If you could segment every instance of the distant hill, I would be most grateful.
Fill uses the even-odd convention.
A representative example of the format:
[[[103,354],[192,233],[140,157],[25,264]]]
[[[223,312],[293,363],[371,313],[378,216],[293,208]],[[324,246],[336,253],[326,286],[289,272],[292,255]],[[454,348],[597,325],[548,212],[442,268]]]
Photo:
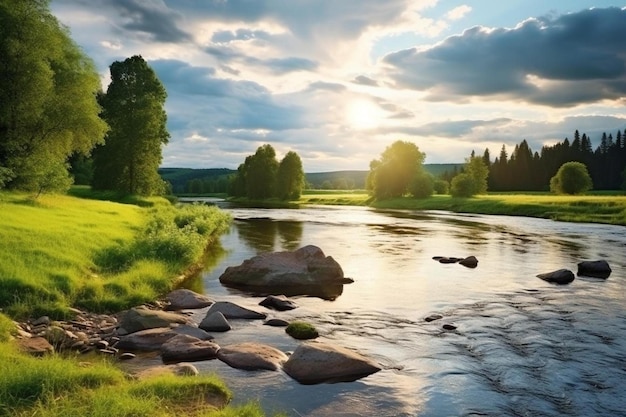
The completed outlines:
[[[175,194],[190,192],[193,181],[198,188],[200,182],[204,184],[201,188],[205,193],[209,188],[216,192],[223,192],[229,176],[235,174],[236,170],[224,168],[196,169],[188,168],[160,168],[159,173],[163,179],[171,184]],[[309,187],[317,189],[364,189],[367,176],[369,171],[348,170],[327,172],[306,173],[305,178]],[[433,175],[437,177],[446,172],[452,173],[455,169],[460,170],[464,164],[425,164],[424,168]]]

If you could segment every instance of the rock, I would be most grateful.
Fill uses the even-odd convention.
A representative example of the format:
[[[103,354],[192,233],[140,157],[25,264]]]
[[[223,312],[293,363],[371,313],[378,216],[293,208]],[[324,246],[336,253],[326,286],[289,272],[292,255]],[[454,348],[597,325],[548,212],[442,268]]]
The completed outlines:
[[[175,334],[179,334],[192,336],[197,338],[201,340],[212,340],[215,338],[204,330],[194,326],[186,325],[180,325],[172,329]]]
[[[445,264],[449,264],[456,263],[460,261],[460,258],[446,257],[437,257],[440,259],[437,259],[440,263]]]
[[[222,332],[228,331],[232,329],[230,324],[222,312],[218,311],[207,315],[202,321],[199,325],[200,328],[207,331]]]
[[[211,341],[199,339],[188,335],[178,334],[161,345],[161,357],[164,362],[170,362],[193,361],[212,359],[216,358],[217,353],[220,348],[217,344]]]
[[[214,303],[206,296],[197,293],[188,289],[178,289],[169,293],[166,297],[166,300],[170,303],[167,307],[168,310],[197,309],[207,307]]]
[[[309,245],[292,252],[277,252],[265,253],[246,260],[241,265],[228,267],[219,279],[225,285],[248,290],[274,294],[297,295],[310,295],[333,299],[342,293],[342,285],[353,281],[344,277],[342,268],[331,256],[325,256],[319,247]]]
[[[288,298],[284,295],[279,295],[277,296],[273,295],[269,295],[263,300],[259,304],[262,306],[279,311],[283,311],[292,310],[297,308],[297,304]]]
[[[289,324],[285,330],[287,334],[296,339],[302,340],[313,339],[319,337],[319,334],[315,327],[309,323],[304,322],[300,321],[294,321]]]
[[[120,354],[118,358],[121,360],[125,361],[133,359],[137,356],[136,355],[130,352],[125,352],[121,354]]]
[[[173,366],[173,372],[175,375],[182,376],[195,376],[199,375],[199,371],[198,370],[194,365],[187,363],[180,363]]]
[[[268,320],[263,323],[265,325],[276,327],[287,327],[289,324],[289,322],[285,320],[281,319],[274,318]]]
[[[248,370],[269,370],[276,371],[287,361],[288,357],[285,353],[273,347],[258,343],[241,343],[221,348],[217,354],[217,358],[234,368]]]
[[[578,267],[577,276],[585,276],[599,278],[608,278],[612,271],[607,261],[603,260],[599,260],[595,261],[585,261],[578,263]]]
[[[143,330],[154,328],[168,327],[175,323],[182,324],[191,324],[190,319],[184,315],[139,307],[130,309],[124,314],[119,327],[125,331],[120,331],[121,334],[125,333],[132,333]]]
[[[382,369],[378,363],[354,351],[341,347],[334,346],[318,342],[306,342],[297,347],[284,366],[285,372],[297,381],[303,384],[313,384],[327,382],[348,382],[356,380],[379,371]]]
[[[135,374],[135,377],[141,380],[145,380],[160,376],[167,375],[192,376],[195,376],[199,374],[198,369],[193,365],[189,363],[180,363],[176,364],[166,365],[161,365],[145,368]]]
[[[178,334],[168,327],[166,328],[156,328],[143,330],[122,336],[117,344],[117,348],[125,350],[136,351],[152,351],[159,350],[162,344],[166,342]]]
[[[57,348],[59,348],[67,346],[71,346],[75,340],[72,340],[70,335],[67,334],[66,330],[59,326],[54,325],[48,327],[44,332],[44,336],[47,341],[51,344]]]
[[[36,356],[41,356],[47,353],[51,353],[54,351],[54,347],[43,337],[30,337],[32,338],[19,339],[17,341],[19,349],[24,352]]]
[[[42,325],[46,325],[46,326],[50,324],[50,318],[47,316],[42,316],[32,322],[32,324],[34,327]]]
[[[463,259],[462,259],[458,262],[459,264],[469,268],[476,268],[478,264],[478,259],[474,256],[470,256]]]
[[[218,312],[222,313],[227,319],[265,319],[267,315],[263,313],[258,312],[245,308],[233,303],[229,302],[215,302],[209,309],[205,317],[209,317],[212,313]]]
[[[430,322],[438,320],[443,318],[444,317],[440,314],[432,314],[428,316],[423,319],[427,322]]]
[[[537,275],[537,277],[548,282],[563,285],[571,283],[575,279],[573,272],[569,270],[565,269],[560,269],[555,271],[554,271]]]
[[[452,331],[457,329],[457,326],[452,324],[445,324],[441,327],[445,330]]]

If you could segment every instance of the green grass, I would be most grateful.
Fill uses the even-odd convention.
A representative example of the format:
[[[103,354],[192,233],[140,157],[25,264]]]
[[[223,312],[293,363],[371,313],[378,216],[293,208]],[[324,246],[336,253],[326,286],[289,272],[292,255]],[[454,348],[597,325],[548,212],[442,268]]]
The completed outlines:
[[[298,204],[315,204],[368,206],[383,209],[430,210],[440,210],[465,213],[525,216],[573,222],[585,222],[626,225],[626,196],[623,192],[607,191],[592,192],[587,195],[556,195],[545,192],[503,193],[492,193],[471,198],[454,198],[449,195],[437,195],[424,199],[405,197],[376,201],[364,191],[318,190],[306,190],[298,201]]]
[[[55,318],[66,318],[69,307],[82,307],[93,311],[112,312],[153,300],[171,289],[177,277],[195,263],[200,261],[207,246],[218,235],[227,229],[231,218],[214,207],[195,205],[174,206],[162,198],[138,199],[130,197],[126,200],[144,201],[141,207],[131,204],[86,199],[88,192],[79,188],[81,198],[57,195],[45,195],[35,200],[25,194],[0,192],[0,307],[12,317],[21,318],[47,314]]]

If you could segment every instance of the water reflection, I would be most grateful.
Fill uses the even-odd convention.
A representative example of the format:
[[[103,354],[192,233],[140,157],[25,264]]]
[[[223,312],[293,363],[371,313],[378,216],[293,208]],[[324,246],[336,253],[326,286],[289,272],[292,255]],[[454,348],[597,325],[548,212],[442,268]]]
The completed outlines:
[[[298,221],[277,221],[267,218],[237,218],[234,222],[234,226],[237,230],[239,236],[250,248],[255,250],[257,254],[267,252],[278,250],[297,250],[301,245],[303,229],[303,223]]]

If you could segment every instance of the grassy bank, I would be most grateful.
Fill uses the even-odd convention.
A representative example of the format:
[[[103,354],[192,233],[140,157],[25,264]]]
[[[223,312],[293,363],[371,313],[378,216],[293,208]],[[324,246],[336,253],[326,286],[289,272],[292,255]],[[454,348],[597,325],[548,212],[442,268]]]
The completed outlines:
[[[215,208],[189,205],[177,209],[166,200],[158,198],[143,200],[144,208],[134,205],[57,195],[45,195],[34,201],[28,195],[0,192],[0,308],[14,318],[30,317],[45,314],[58,318],[66,317],[69,307],[81,307],[93,311],[114,312],[155,299],[171,289],[177,277],[201,258],[208,243],[228,227],[229,217]]]
[[[66,196],[45,195],[35,200],[24,194],[0,192],[0,328],[0,416],[34,417],[115,417],[119,416],[160,417],[180,415],[202,417],[264,416],[262,409],[256,404],[221,408],[231,400],[232,394],[217,377],[208,375],[193,377],[160,376],[142,380],[131,379],[104,356],[76,356],[48,355],[38,358],[21,353],[12,339],[17,330],[11,318],[42,315],[66,316],[69,306],[85,307],[92,310],[115,311],[154,299],[171,289],[179,275],[201,259],[207,244],[228,227],[230,217],[215,208],[190,205],[175,207],[163,199],[125,199],[124,204]],[[80,189],[74,193],[83,197],[93,196],[86,190]]]
[[[416,199],[405,197],[373,202],[366,192],[351,192],[331,191],[319,192],[315,190],[308,190],[297,203],[304,204],[368,205],[375,208],[390,209],[429,210],[443,210],[453,212],[534,217],[573,222],[587,222],[626,225],[626,196],[622,194],[604,192],[595,194],[575,196],[555,195],[547,193],[510,193],[481,195],[473,198],[454,198],[448,195],[436,195],[426,199]]]

